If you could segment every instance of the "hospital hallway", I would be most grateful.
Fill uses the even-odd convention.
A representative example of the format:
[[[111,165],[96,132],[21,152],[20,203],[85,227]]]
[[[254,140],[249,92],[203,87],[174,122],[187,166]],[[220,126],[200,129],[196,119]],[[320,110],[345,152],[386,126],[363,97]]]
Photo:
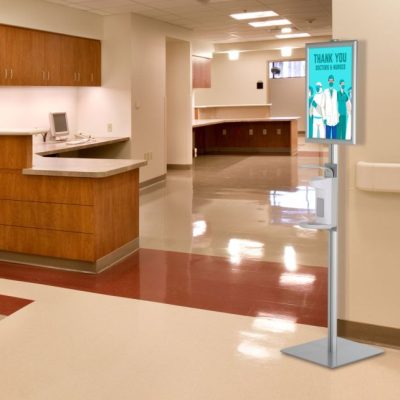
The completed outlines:
[[[280,349],[324,337],[327,323],[327,259],[328,237],[326,232],[300,228],[299,223],[313,218],[315,211],[313,192],[309,186],[310,179],[318,174],[317,170],[299,168],[305,164],[323,165],[327,160],[327,148],[300,140],[298,156],[244,156],[240,155],[204,156],[196,158],[192,170],[169,170],[166,181],[142,189],[140,196],[140,249],[119,264],[97,275],[0,263],[0,312],[3,316],[0,323],[0,382],[6,399],[133,399],[149,400],[246,399],[377,399],[398,399],[400,395],[400,350],[387,349],[383,356],[332,371],[282,355]]]

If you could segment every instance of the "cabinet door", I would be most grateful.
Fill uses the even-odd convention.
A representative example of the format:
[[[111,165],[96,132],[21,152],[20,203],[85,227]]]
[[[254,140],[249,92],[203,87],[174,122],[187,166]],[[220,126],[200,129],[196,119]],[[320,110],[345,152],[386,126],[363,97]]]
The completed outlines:
[[[45,72],[45,78],[47,86],[53,86],[62,85],[61,66],[61,38],[63,37],[57,34],[49,33],[43,33],[44,38]]]
[[[7,74],[6,84],[18,86],[31,85],[36,84],[32,72],[32,67],[35,62],[33,48],[33,34],[32,30],[13,27],[7,27],[5,33],[6,33],[5,38],[6,41],[5,46],[5,55]]]
[[[77,74],[75,50],[76,44],[76,38],[68,36],[60,36],[60,50],[61,54],[60,61],[61,68],[60,72],[61,80],[60,84],[64,86],[78,86],[78,74]]]
[[[95,40],[80,38],[76,38],[75,48],[76,66],[78,74],[78,86],[95,86],[100,85],[101,79],[100,75],[101,51],[101,45],[99,41]]]
[[[6,27],[2,25],[0,25],[0,85],[5,85],[7,84],[6,79],[7,78],[6,73],[6,67],[7,69],[6,60]]]
[[[196,56],[192,56],[192,81],[193,79],[192,86],[194,88],[211,88],[211,60],[207,58]]]

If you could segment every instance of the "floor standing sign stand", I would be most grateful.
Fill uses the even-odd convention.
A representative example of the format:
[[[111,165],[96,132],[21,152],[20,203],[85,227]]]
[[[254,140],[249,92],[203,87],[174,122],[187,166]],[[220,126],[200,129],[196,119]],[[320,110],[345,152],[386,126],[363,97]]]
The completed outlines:
[[[282,353],[330,368],[336,368],[372,357],[384,353],[383,349],[337,337],[338,247],[337,212],[338,202],[338,168],[339,160],[338,147],[339,143],[355,144],[356,67],[357,41],[334,41],[327,43],[319,43],[307,45],[307,89],[309,89],[309,98],[306,115],[311,116],[307,122],[307,141],[329,144],[329,162],[323,166],[304,166],[308,168],[324,169],[324,176],[311,182],[316,189],[316,213],[317,217],[315,222],[300,224],[305,228],[329,230],[328,299],[328,337],[307,343],[283,349]],[[338,111],[347,110],[346,119],[334,120],[335,129],[328,128],[331,110],[322,108],[330,101],[329,96],[336,98]],[[334,71],[337,71],[338,78],[341,79],[339,91],[330,83],[335,80]],[[328,88],[322,92],[322,81],[329,82]],[[314,96],[311,92],[312,84],[315,84],[316,90]],[[344,88],[345,84],[353,84],[347,92]],[[341,122],[346,124],[345,128],[339,126]],[[319,122],[319,117],[324,120],[323,125]],[[344,136],[338,137],[339,133]],[[315,123],[312,118],[316,119]]]

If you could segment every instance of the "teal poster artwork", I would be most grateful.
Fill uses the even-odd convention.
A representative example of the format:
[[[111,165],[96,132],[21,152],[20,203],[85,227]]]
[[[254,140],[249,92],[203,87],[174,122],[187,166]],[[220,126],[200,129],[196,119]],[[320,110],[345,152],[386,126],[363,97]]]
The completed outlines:
[[[306,137],[307,141],[313,141],[331,143],[355,143],[355,46],[355,42],[334,42],[321,44],[312,44],[307,46],[307,90],[308,94],[307,115],[307,132]]]

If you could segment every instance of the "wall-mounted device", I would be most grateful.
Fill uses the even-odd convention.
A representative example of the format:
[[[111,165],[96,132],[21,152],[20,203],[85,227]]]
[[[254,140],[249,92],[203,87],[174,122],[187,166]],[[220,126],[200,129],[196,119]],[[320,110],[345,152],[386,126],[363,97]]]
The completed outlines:
[[[53,112],[49,114],[50,126],[50,131],[52,138],[56,140],[57,141],[61,141],[66,140],[69,134],[67,115],[66,112]]]
[[[258,81],[256,85],[257,87],[257,89],[262,89],[264,88],[264,84],[263,81]]]

